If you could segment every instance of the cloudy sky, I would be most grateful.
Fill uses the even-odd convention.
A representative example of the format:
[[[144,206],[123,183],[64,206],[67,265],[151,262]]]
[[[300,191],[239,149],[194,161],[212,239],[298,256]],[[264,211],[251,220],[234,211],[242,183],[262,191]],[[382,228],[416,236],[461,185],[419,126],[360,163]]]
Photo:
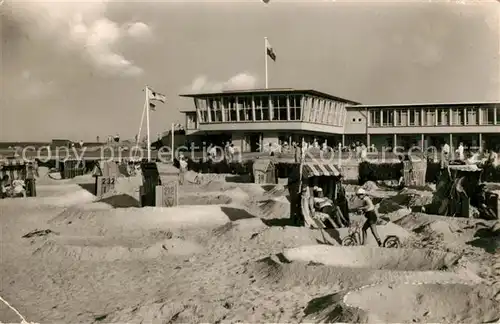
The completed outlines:
[[[28,141],[61,138],[89,141],[118,133],[125,138],[132,138],[138,130],[144,99],[143,86],[147,84],[167,95],[168,101],[151,114],[152,136],[167,129],[172,121],[182,121],[179,110],[191,108],[192,101],[178,97],[180,93],[210,91],[226,88],[258,88],[264,86],[264,36],[268,37],[278,57],[277,62],[269,62],[269,87],[312,88],[367,104],[427,102],[490,101],[500,99],[499,21],[498,2],[478,5],[473,4],[427,3],[403,0],[379,2],[317,2],[273,0],[267,5],[258,0],[238,1],[172,1],[138,2],[94,0],[78,1],[5,0],[0,8],[1,20],[0,141]]]

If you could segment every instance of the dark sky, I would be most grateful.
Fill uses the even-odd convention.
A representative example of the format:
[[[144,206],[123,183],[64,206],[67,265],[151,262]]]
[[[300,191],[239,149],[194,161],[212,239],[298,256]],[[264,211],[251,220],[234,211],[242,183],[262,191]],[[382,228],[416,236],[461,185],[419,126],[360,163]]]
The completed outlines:
[[[2,61],[0,140],[49,140],[54,137],[88,141],[118,133],[123,137],[132,138],[138,130],[144,99],[143,86],[148,84],[167,95],[168,101],[151,114],[152,136],[167,129],[172,121],[183,121],[178,110],[192,107],[192,101],[178,97],[179,93],[217,90],[223,88],[264,87],[264,37],[267,36],[277,55],[277,62],[269,61],[269,86],[315,89],[367,104],[430,102],[499,101],[499,4],[466,5],[393,1],[384,3],[378,2],[331,3],[275,1],[266,6],[257,0],[238,3],[199,1],[195,3],[165,2],[132,3],[128,2],[84,3],[11,2],[2,5]]]

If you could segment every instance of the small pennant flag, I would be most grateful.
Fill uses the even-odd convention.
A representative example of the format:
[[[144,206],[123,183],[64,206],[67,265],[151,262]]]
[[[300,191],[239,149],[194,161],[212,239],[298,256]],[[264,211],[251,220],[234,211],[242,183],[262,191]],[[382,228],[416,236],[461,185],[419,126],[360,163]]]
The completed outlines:
[[[266,51],[268,56],[274,61],[276,61],[276,55],[272,47],[266,37]]]
[[[166,96],[163,94],[156,92],[150,88],[148,87],[147,86],[148,95],[148,99],[150,100],[154,100],[159,101],[163,103],[167,102],[166,101]]]
[[[153,103],[149,103],[149,107],[151,111],[156,111],[156,105]]]

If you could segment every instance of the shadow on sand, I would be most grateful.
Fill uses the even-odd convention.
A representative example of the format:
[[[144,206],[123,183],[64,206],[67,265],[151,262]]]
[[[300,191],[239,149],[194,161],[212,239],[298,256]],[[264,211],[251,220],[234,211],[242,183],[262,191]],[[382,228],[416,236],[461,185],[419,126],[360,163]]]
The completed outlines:
[[[486,252],[492,254],[497,253],[500,248],[500,237],[498,233],[494,233],[491,228],[485,227],[487,228],[479,228],[474,235],[475,239],[466,243],[468,245],[476,247],[481,248]]]
[[[87,191],[93,195],[97,194],[96,193],[96,187],[95,183],[79,183],[78,185],[83,189]]]
[[[112,206],[114,208],[125,208],[136,207],[140,207],[140,202],[135,198],[129,195],[125,194],[121,194],[109,197],[99,200],[99,202],[105,203]]]
[[[223,206],[221,209],[228,217],[231,221],[235,221],[243,219],[257,218],[253,215],[242,209],[230,207]]]
[[[230,176],[227,176],[225,177],[225,181],[231,183],[251,183],[250,178],[248,175],[234,175]]]

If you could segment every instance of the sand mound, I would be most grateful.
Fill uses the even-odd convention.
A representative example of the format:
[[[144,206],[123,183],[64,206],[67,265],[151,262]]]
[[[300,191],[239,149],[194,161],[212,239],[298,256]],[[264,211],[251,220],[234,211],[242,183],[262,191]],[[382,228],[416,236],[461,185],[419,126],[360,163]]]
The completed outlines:
[[[239,188],[231,188],[224,190],[219,190],[212,192],[208,190],[204,190],[203,192],[190,192],[180,195],[179,200],[179,205],[224,205],[233,203],[240,204],[244,204],[251,199],[248,193],[243,190]]]
[[[55,207],[68,207],[81,204],[85,204],[90,203],[96,200],[96,197],[84,189],[80,189],[80,190],[64,194],[45,197],[16,198],[8,199],[4,199],[5,203],[7,203],[13,206],[19,205],[23,208]]]
[[[433,234],[441,236],[445,241],[452,241],[456,239],[462,232],[460,228],[454,224],[439,220],[431,222],[413,230],[417,233]]]
[[[339,247],[324,245],[314,245],[310,246],[304,246],[292,249],[286,250],[283,254],[288,260],[292,261],[313,262],[331,266],[394,270],[400,270],[421,271],[447,269],[452,267],[459,258],[458,256],[454,254],[431,250],[401,249],[385,249],[359,246],[355,247]]]
[[[281,185],[277,184],[279,185],[275,185],[270,188],[265,192],[265,196],[268,198],[279,197],[287,194],[288,193],[288,189],[284,187],[286,186]]]
[[[265,230],[268,227],[258,218],[248,218],[234,221],[218,227],[212,231],[213,235],[219,240],[223,237],[229,240],[237,239],[238,240],[245,238],[248,240],[252,239],[259,233]]]
[[[492,297],[491,288],[484,286],[471,286],[463,284],[401,284],[397,285],[380,285],[367,287],[348,293],[344,298],[345,304],[351,307],[355,307],[373,315],[383,322],[390,322],[407,323],[411,322],[444,323],[489,323],[498,321],[500,317],[500,310],[497,302]]]
[[[180,195],[179,199],[179,205],[211,205],[230,204],[232,201],[231,197],[224,194],[216,193],[197,193],[193,194]]]
[[[290,211],[290,204],[285,196],[284,197],[276,198],[267,200],[262,202],[259,206],[260,211],[262,215],[266,218],[285,218],[289,217]]]
[[[219,226],[225,224],[230,221],[240,218],[251,218],[244,210],[225,206],[213,205],[208,206],[182,206],[167,208],[150,207],[136,208],[128,208],[105,210],[88,210],[77,207],[68,210],[60,214],[51,220],[50,223],[63,225],[66,224],[79,224],[83,227],[91,227],[102,228],[103,232],[107,229],[128,230],[144,230],[164,228],[203,227]]]
[[[302,320],[302,322],[313,323],[369,323],[377,321],[371,318],[369,313],[361,309],[347,306],[342,302],[345,295],[343,292],[329,295],[316,298],[310,301],[304,311],[305,316]]]
[[[384,217],[392,222],[396,222],[407,216],[413,212],[409,209],[405,208],[403,209],[399,209],[395,211],[385,214]]]
[[[146,247],[132,247],[111,242],[106,242],[101,239],[93,239],[72,239],[64,243],[64,240],[51,240],[46,242],[39,248],[34,251],[33,255],[39,256],[45,258],[65,259],[70,258],[75,260],[90,261],[109,261],[128,260],[151,259],[169,255],[170,256],[178,255],[183,256],[201,252],[204,248],[194,243],[179,239],[174,238],[162,241]]]
[[[361,267],[330,266],[314,261],[303,262],[299,261],[291,261],[283,252],[245,265],[245,271],[258,280],[260,285],[267,285],[279,287],[279,289],[293,289],[296,287],[305,287],[316,286],[325,291],[337,291],[372,284],[383,282],[421,282],[440,283],[444,282],[448,283],[452,282],[457,283],[477,283],[481,281],[475,276],[464,272],[461,273],[449,271],[397,271],[385,269],[376,269]]]
[[[238,202],[242,203],[248,201],[250,198],[248,194],[240,188],[234,188],[224,191],[224,194],[231,198],[233,202]]]
[[[263,196],[264,195],[266,191],[264,189],[260,184],[251,183],[247,183],[245,184],[240,184],[240,186],[239,187],[251,197],[255,198],[259,198]]]
[[[478,230],[489,226],[481,220],[462,218],[453,218],[445,216],[433,215],[418,213],[411,213],[393,222],[398,225],[406,229],[416,233],[433,234],[437,234],[442,235],[446,238],[450,238],[452,239],[462,235],[473,236]]]
[[[421,207],[431,203],[432,201],[432,193],[430,192],[421,191],[409,189],[406,189],[395,195],[382,200],[378,205],[378,212],[383,214],[387,213],[391,213],[399,209],[406,208],[410,208]]]

